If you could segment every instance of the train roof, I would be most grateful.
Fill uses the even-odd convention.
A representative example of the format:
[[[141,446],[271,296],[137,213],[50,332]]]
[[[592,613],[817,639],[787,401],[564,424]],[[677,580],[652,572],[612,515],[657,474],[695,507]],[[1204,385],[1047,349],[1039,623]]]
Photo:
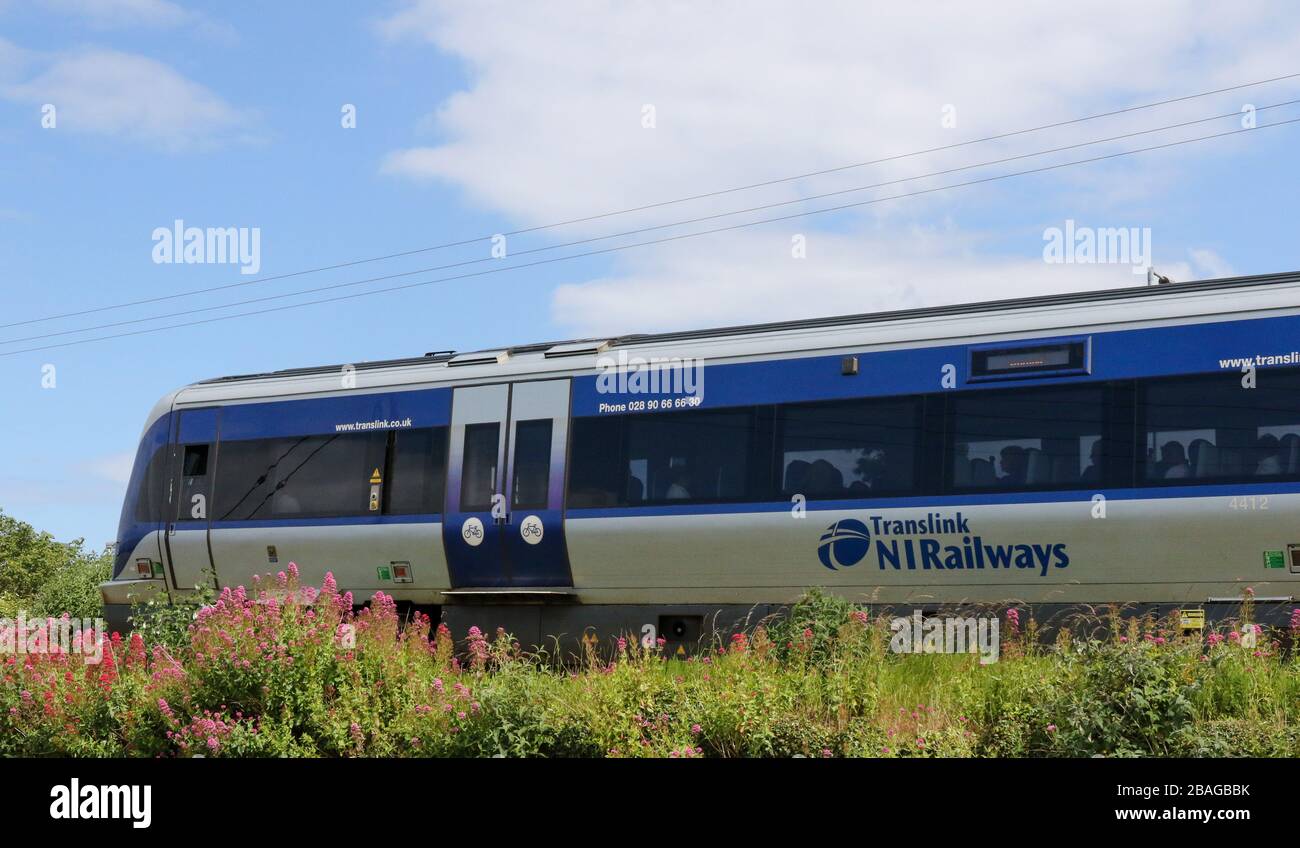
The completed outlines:
[[[349,366],[357,371],[443,364],[447,366],[500,364],[523,355],[540,353],[545,360],[601,354],[619,348],[738,337],[770,336],[784,332],[874,325],[923,319],[967,316],[1129,301],[1147,301],[1191,292],[1210,293],[1300,283],[1300,272],[1279,273],[1054,294],[871,313],[854,314],[703,329],[566,340],[464,352],[444,350],[413,357],[284,369],[275,371],[221,377],[197,382],[194,387],[338,373]]]

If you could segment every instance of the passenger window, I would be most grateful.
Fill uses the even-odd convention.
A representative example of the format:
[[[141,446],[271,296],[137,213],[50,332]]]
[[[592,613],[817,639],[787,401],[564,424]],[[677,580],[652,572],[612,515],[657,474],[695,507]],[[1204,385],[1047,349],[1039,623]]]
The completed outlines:
[[[645,463],[631,467],[632,479],[624,486],[626,470],[621,458],[625,421],[618,417],[587,417],[573,419],[568,491],[568,505],[573,508],[592,508],[616,506],[625,503],[637,504],[642,502],[645,473]],[[634,487],[636,497],[625,497],[625,492]]]
[[[222,442],[213,517],[218,520],[241,520],[298,517],[337,517],[369,514],[369,480],[374,468],[382,467],[387,436],[382,432]]]
[[[662,504],[756,500],[766,494],[751,486],[749,456],[755,429],[755,414],[750,408],[739,410],[697,411],[666,415],[638,416],[628,420],[628,444],[624,495],[628,500]]]
[[[552,419],[518,421],[515,426],[515,442],[513,450],[514,468],[512,486],[513,507],[527,509],[545,509],[548,504],[548,493],[550,473],[552,432]]]
[[[915,450],[919,424],[919,402],[908,400],[865,400],[783,406],[777,412],[778,454],[780,461],[780,489],[786,497],[801,494],[810,499],[861,498],[909,492],[915,489]]]
[[[481,423],[466,425],[464,436],[461,489],[460,494],[460,510],[468,512],[479,512],[491,510],[492,498],[497,489],[497,466],[499,451],[500,423]]]
[[[971,392],[952,397],[953,452],[949,482],[951,490],[990,489],[1053,489],[1097,486],[1102,480],[1107,457],[1104,436],[1104,389],[1100,387],[1032,388],[1010,391]]]
[[[394,431],[392,439],[389,478],[386,482],[387,514],[421,514],[442,512],[446,469],[447,427]]]
[[[1242,388],[1239,373],[1150,381],[1143,388],[1140,404],[1143,427],[1142,475],[1148,483],[1163,484],[1168,481],[1239,480],[1276,478],[1300,473],[1300,374],[1293,370],[1259,370],[1255,389]]]

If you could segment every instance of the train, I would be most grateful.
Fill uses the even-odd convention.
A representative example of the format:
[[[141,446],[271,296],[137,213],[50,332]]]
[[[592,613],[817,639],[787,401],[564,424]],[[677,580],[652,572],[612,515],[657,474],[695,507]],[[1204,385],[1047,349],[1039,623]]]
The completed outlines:
[[[1023,604],[1046,613],[1115,603],[1147,611],[1199,610],[1214,621],[1250,594],[1261,622],[1288,615],[1300,582],[1300,272],[1140,286],[716,329],[586,339],[226,377],[195,383],[163,396],[146,419],[124,501],[111,580],[100,587],[109,626],[125,630],[132,605],[150,597],[186,598],[203,585],[235,586],[296,562],[303,583],[319,585],[328,571],[359,600],[380,591],[463,634],[470,625],[504,628],[523,644],[567,643],[594,633],[628,633],[681,650],[718,625],[773,614],[813,587],[876,608],[931,611],[956,605]]]

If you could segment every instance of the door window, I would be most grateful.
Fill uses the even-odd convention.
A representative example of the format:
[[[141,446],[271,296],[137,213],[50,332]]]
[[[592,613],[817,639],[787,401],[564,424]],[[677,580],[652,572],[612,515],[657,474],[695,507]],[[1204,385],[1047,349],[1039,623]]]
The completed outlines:
[[[469,424],[465,427],[460,506],[461,511],[472,512],[487,511],[491,509],[492,497],[496,492],[497,470],[500,430],[500,423]]]
[[[545,509],[548,504],[552,432],[552,419],[539,419],[516,422],[514,453],[513,504],[514,508],[533,509]]]

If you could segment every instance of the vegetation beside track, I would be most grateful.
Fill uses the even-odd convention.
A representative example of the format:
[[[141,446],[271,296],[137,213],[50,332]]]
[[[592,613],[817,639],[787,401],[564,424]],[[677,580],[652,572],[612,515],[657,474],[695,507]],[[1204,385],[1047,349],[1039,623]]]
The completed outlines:
[[[1165,621],[1115,621],[1106,639],[1059,638],[1053,646],[1040,645],[1029,611],[1010,613],[1001,622],[1001,661],[981,666],[976,655],[900,654],[890,652],[891,626],[839,599],[812,592],[783,618],[748,630],[685,659],[669,657],[662,647],[624,638],[565,667],[542,652],[526,651],[503,631],[456,634],[419,620],[401,628],[393,599],[378,593],[360,613],[329,577],[321,588],[299,587],[294,566],[247,589],[227,589],[203,606],[141,608],[141,627],[128,637],[106,636],[66,651],[4,654],[0,693],[0,756],[351,756],[806,757],[1300,756],[1300,663],[1281,649],[1300,629],[1299,610],[1289,632],[1255,631],[1247,601],[1240,623],[1207,635],[1179,635]],[[103,661],[86,664],[98,643]]]

